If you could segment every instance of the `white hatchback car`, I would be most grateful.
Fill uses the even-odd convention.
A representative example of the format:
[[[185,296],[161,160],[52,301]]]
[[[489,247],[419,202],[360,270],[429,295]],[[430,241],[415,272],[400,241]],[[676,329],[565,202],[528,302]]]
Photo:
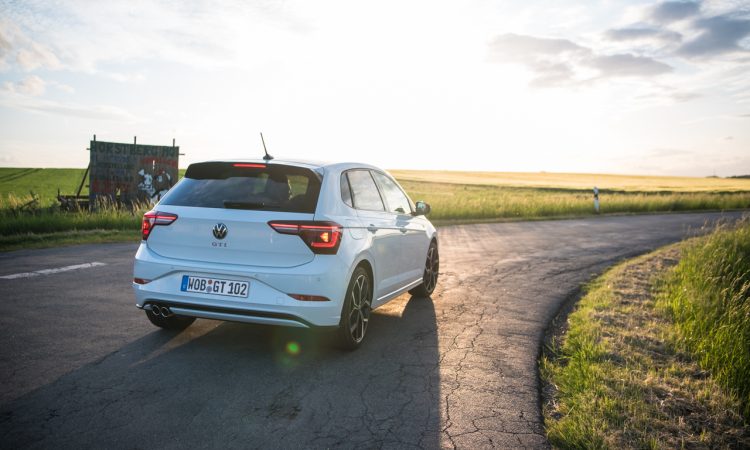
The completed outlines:
[[[425,216],[431,208],[424,202],[413,203],[390,174],[373,166],[351,163],[325,164],[275,160],[267,161],[216,161],[191,164],[183,177],[142,220],[142,241],[135,257],[133,286],[137,303],[154,325],[177,330],[188,326],[197,318],[299,327],[337,327],[338,340],[343,347],[354,349],[364,340],[371,311],[407,291],[416,296],[430,297],[437,283],[439,264],[437,231]]]

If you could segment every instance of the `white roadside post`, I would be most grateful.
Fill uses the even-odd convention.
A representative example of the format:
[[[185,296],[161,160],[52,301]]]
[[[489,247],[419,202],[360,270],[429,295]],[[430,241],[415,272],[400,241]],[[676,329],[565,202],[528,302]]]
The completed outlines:
[[[599,191],[596,185],[593,189],[594,197],[594,207],[596,214],[599,214],[600,207],[599,204]]]

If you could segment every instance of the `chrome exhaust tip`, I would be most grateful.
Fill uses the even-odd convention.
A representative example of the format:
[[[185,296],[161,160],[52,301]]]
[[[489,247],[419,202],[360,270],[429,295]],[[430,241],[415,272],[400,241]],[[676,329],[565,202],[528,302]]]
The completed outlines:
[[[162,307],[161,309],[161,313],[162,317],[167,318],[171,316],[172,314],[171,310],[167,307]]]
[[[152,304],[151,307],[151,311],[154,315],[159,316],[161,315],[161,309],[158,305],[154,304]]]

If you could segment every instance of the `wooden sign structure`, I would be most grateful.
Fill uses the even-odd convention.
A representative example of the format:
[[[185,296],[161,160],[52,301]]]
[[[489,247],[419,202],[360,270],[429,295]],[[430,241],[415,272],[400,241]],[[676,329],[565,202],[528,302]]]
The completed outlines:
[[[92,206],[103,200],[121,203],[146,202],[154,204],[178,181],[178,170],[179,148],[173,144],[172,146],[138,145],[135,138],[133,144],[97,141],[95,135],[90,144],[89,201]]]

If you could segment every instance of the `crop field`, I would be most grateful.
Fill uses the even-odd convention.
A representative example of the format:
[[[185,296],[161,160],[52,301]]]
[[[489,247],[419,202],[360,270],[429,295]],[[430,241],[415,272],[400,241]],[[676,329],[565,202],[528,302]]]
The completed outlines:
[[[430,218],[440,223],[455,223],[481,220],[532,219],[558,217],[576,217],[595,215],[593,204],[593,195],[590,190],[543,188],[528,188],[427,182],[404,180],[398,180],[414,200],[424,200],[431,204],[432,210]],[[611,191],[602,190],[600,194],[600,210],[601,214],[616,213],[647,213],[698,210],[724,210],[750,208],[750,192],[657,192]]]
[[[594,215],[592,187],[596,185],[600,190],[600,210],[601,214],[648,213],[708,210],[724,210],[750,208],[750,179],[690,178],[576,174],[406,171],[391,170],[412,199],[429,202],[433,210],[429,217],[437,225],[487,221],[578,217]],[[71,232],[80,231],[86,242],[94,235],[117,229],[124,240],[132,237],[126,230],[133,230],[132,239],[137,238],[139,217],[146,205],[134,210],[117,210],[109,207],[97,214],[59,212],[56,199],[58,189],[63,194],[75,194],[85,169],[52,169],[0,168],[0,249],[15,248],[13,242],[44,242],[40,235],[64,233],[66,241],[72,239]],[[34,233],[34,239],[20,239],[20,233]],[[32,193],[39,201],[29,207],[22,207],[32,199]],[[81,194],[89,194],[85,182]]]
[[[575,190],[591,190],[595,185],[600,189],[613,191],[646,192],[726,192],[750,191],[750,179],[745,178],[687,177],[641,176],[601,174],[551,173],[542,172],[533,173],[485,172],[435,171],[390,170],[390,173],[400,181],[435,182],[465,185],[479,185],[513,187],[570,189]]]

